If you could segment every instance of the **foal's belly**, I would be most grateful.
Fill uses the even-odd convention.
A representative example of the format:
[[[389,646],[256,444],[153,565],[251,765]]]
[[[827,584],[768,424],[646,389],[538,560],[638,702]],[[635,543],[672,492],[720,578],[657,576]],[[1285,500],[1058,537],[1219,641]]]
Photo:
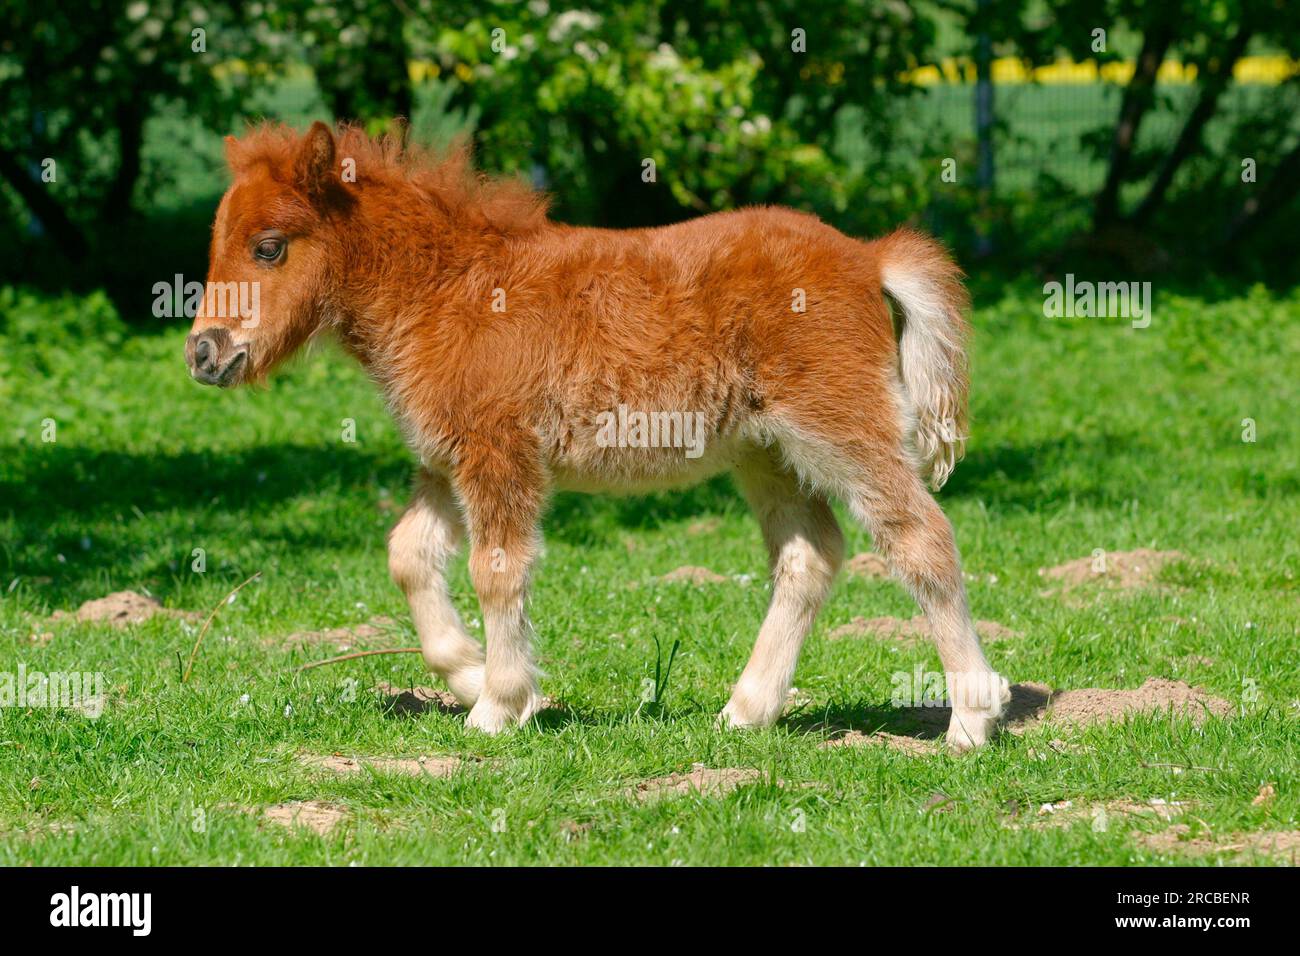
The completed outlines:
[[[689,454],[687,448],[571,446],[553,457],[549,463],[552,480],[558,490],[594,493],[639,494],[696,484],[733,468],[745,443],[743,436],[736,435],[723,439],[714,437],[696,454]]]

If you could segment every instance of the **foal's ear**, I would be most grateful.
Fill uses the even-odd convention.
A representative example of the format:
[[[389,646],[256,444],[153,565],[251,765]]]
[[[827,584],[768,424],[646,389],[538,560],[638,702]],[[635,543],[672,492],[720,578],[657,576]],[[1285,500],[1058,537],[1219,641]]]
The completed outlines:
[[[332,132],[323,122],[315,121],[304,138],[295,161],[295,178],[313,202],[321,201],[338,181],[335,171],[335,142]]]

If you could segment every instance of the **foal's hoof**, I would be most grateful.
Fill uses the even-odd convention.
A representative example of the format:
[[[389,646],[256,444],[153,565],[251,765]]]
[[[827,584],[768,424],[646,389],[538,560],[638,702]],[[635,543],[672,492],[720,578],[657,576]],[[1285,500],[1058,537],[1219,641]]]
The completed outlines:
[[[779,707],[774,713],[762,712],[753,707],[747,706],[733,697],[719,714],[716,720],[718,727],[722,729],[737,729],[741,730],[758,729],[770,726],[775,723],[780,713]]]
[[[493,735],[522,726],[540,709],[541,697],[532,694],[522,707],[511,707],[481,696],[471,709],[466,720],[466,727]]]
[[[1011,698],[1009,685],[1005,678],[993,674],[992,691],[994,699],[984,708],[954,708],[946,736],[946,744],[953,753],[961,753],[982,747],[998,732],[1006,707]]]
[[[990,717],[979,712],[967,712],[959,717],[955,712],[945,737],[946,745],[951,752],[960,754],[976,749],[985,745],[997,731],[999,721],[997,717]]]

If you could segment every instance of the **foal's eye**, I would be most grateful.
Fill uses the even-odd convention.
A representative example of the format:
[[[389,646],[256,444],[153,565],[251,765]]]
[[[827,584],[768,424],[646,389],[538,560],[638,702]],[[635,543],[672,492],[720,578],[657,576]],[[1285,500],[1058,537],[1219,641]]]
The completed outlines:
[[[257,259],[266,262],[273,262],[280,258],[284,250],[286,243],[282,237],[266,237],[259,240],[254,247],[254,254]]]

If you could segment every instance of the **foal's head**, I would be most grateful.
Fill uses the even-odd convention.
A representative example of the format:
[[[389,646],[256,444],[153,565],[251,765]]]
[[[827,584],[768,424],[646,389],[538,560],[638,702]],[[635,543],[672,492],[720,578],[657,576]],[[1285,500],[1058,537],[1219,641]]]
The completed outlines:
[[[185,348],[192,376],[202,383],[229,386],[259,379],[325,324],[348,327],[367,312],[383,312],[382,292],[401,303],[418,300],[414,286],[436,276],[439,270],[473,255],[484,237],[537,230],[546,222],[545,198],[518,181],[496,181],[475,175],[465,148],[443,153],[404,145],[400,135],[371,139],[358,129],[344,128],[338,138],[319,121],[303,136],[286,127],[262,127],[226,144],[233,182],[220,203],[214,225],[206,292]]]
[[[326,302],[331,291],[334,249],[354,198],[343,185],[335,159],[335,138],[329,129],[319,121],[301,138],[288,129],[262,128],[241,139],[227,138],[227,157],[234,177],[218,208],[213,230],[206,290],[185,349],[192,377],[201,382],[226,387],[257,379],[306,341],[326,321]]]

